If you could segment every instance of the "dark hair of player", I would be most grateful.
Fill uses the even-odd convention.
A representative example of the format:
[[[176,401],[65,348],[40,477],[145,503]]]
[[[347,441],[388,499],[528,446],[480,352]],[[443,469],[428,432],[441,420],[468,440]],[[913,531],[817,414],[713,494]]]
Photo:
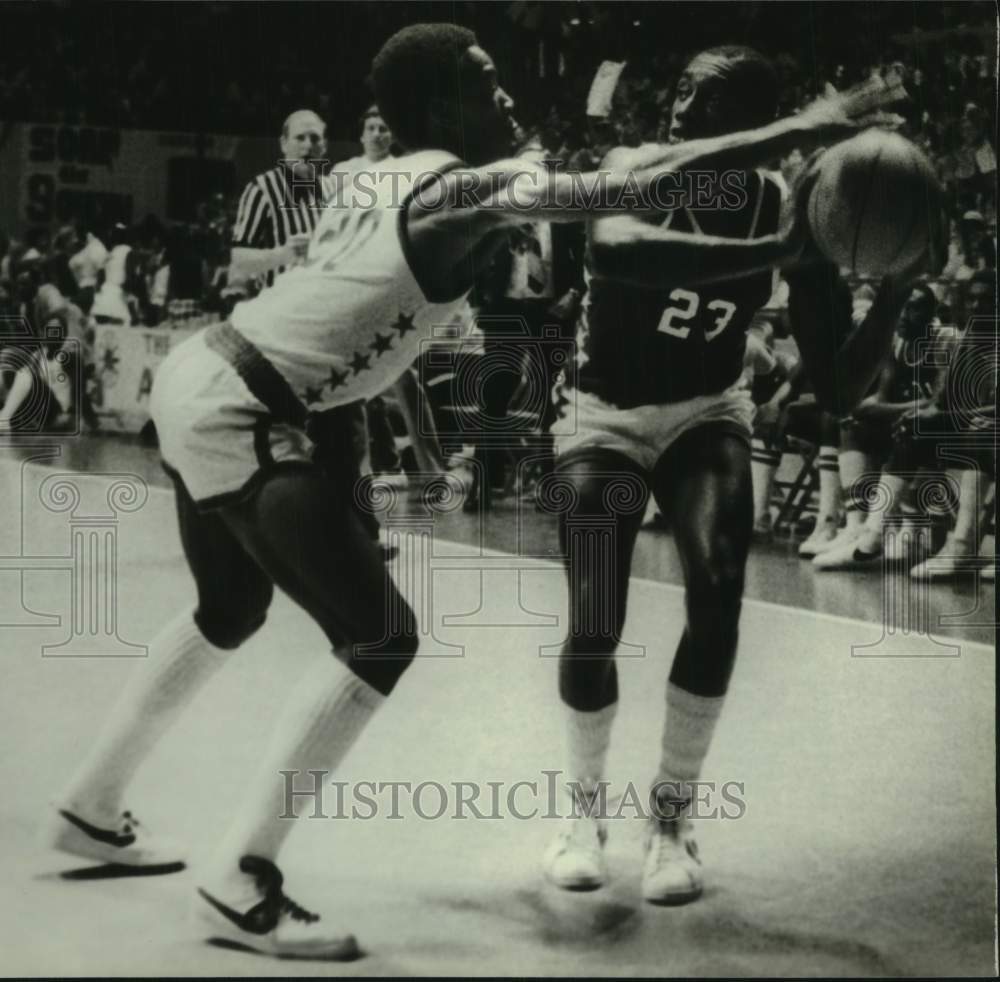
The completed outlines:
[[[728,63],[726,73],[727,90],[731,99],[727,101],[740,128],[750,129],[773,121],[778,111],[779,81],[771,62],[756,50],[743,45],[724,45],[702,51],[698,57],[703,55],[723,59]]]
[[[453,105],[461,104],[461,75],[457,65],[468,48],[477,45],[476,37],[471,30],[447,23],[413,25],[401,30],[388,39],[373,60],[371,80],[377,104],[394,137],[408,149],[418,149],[426,145],[427,110],[432,100],[443,100]]]

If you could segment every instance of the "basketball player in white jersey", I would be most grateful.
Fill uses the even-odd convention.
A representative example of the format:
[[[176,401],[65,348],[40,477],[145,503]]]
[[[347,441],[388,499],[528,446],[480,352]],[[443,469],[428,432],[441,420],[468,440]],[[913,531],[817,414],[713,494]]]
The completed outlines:
[[[287,819],[282,771],[335,770],[413,659],[419,641],[412,616],[349,502],[353,492],[330,466],[316,465],[309,435],[311,413],[379,393],[409,366],[436,324],[447,324],[469,290],[478,266],[526,216],[570,221],[602,208],[621,209],[624,187],[647,191],[665,172],[752,165],[855,129],[844,104],[833,101],[759,131],[650,151],[630,172],[541,178],[524,160],[496,161],[510,143],[512,102],[497,82],[495,67],[470,31],[448,24],[410,26],[392,37],[374,59],[372,75],[378,106],[407,154],[397,160],[398,186],[373,201],[324,211],[303,264],[281,277],[273,288],[235,309],[232,322],[211,327],[173,351],[157,375],[152,402],[165,464],[174,481],[182,542],[198,591],[197,608],[183,611],[159,633],[52,815],[48,843],[71,853],[132,865],[177,861],[182,855],[149,833],[123,807],[125,790],[150,751],[198,690],[264,622],[275,583],[311,615],[327,636],[338,661],[319,660],[293,694],[228,829],[199,878],[195,909],[205,935],[269,954],[321,958],[351,957],[357,950],[354,939],[287,898],[277,860],[293,821]],[[801,230],[794,221],[781,237],[790,258],[800,249]],[[416,739],[403,718],[396,724],[399,740]],[[458,193],[469,187],[486,188],[478,196]]]

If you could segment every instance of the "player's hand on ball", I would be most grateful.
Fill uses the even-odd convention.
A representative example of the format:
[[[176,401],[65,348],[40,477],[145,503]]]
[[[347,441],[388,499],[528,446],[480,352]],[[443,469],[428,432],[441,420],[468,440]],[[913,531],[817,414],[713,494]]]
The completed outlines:
[[[895,130],[904,120],[896,114],[886,112],[884,107],[905,97],[905,91],[899,83],[887,83],[880,80],[872,80],[838,94],[828,83],[824,95],[816,99],[799,114],[798,121],[805,135],[814,146],[828,145],[868,127],[877,126]]]

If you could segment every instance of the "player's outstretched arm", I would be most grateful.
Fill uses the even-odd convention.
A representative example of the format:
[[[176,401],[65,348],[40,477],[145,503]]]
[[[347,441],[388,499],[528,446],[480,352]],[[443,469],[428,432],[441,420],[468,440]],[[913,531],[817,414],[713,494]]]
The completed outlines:
[[[293,265],[304,255],[309,242],[310,236],[306,234],[293,235],[283,246],[260,249],[234,245],[231,250],[230,263],[231,274],[241,279],[253,279],[264,275],[273,270]]]
[[[948,224],[943,205],[930,211],[932,227],[928,229],[928,244],[924,253],[908,269],[882,279],[874,301],[862,323],[854,327],[851,314],[852,300],[850,290],[835,265],[821,258],[804,218],[812,186],[819,169],[814,165],[803,172],[794,193],[795,225],[806,238],[801,252],[806,261],[789,266],[783,273],[789,286],[789,314],[792,332],[797,341],[804,366],[814,385],[817,399],[828,411],[842,417],[856,409],[870,389],[888,356],[896,324],[915,280],[924,273],[939,274],[947,256]]]
[[[476,241],[498,228],[538,220],[572,222],[595,216],[661,209],[663,196],[685,184],[686,175],[746,170],[791,152],[795,148],[808,150],[844,137],[868,125],[888,120],[880,108],[904,95],[898,86],[870,83],[855,91],[820,98],[800,113],[760,128],[672,145],[653,144],[629,150],[613,159],[606,158],[599,170],[580,174],[557,173],[522,159],[499,160],[477,169],[451,171],[441,182],[426,187],[409,206],[408,222],[412,235],[460,232]]]

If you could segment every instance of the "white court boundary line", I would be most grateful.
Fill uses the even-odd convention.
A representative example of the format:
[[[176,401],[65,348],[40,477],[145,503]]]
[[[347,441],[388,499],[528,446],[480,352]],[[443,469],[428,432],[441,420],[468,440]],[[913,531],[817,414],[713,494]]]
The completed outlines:
[[[774,602],[745,597],[742,604],[769,610],[777,610],[800,617],[823,620],[843,625],[850,625],[876,629],[881,626],[879,621],[872,621],[841,615],[832,614]],[[562,571],[562,564],[554,560],[537,557],[518,557],[514,554],[483,546],[478,548],[459,541],[443,538],[438,541],[473,554],[482,554],[499,557],[510,557],[520,564],[530,564]],[[660,589],[673,593],[684,593],[685,586],[631,575],[630,581],[648,587]],[[986,643],[934,633],[933,637],[938,640],[981,649],[995,654],[995,647]],[[169,496],[174,494],[172,489],[152,484],[141,477],[149,492]],[[30,461],[24,462],[29,470],[53,470],[52,465],[35,464]],[[76,471],[79,476],[98,480],[106,476],[102,474]],[[513,569],[531,572],[522,565]]]

